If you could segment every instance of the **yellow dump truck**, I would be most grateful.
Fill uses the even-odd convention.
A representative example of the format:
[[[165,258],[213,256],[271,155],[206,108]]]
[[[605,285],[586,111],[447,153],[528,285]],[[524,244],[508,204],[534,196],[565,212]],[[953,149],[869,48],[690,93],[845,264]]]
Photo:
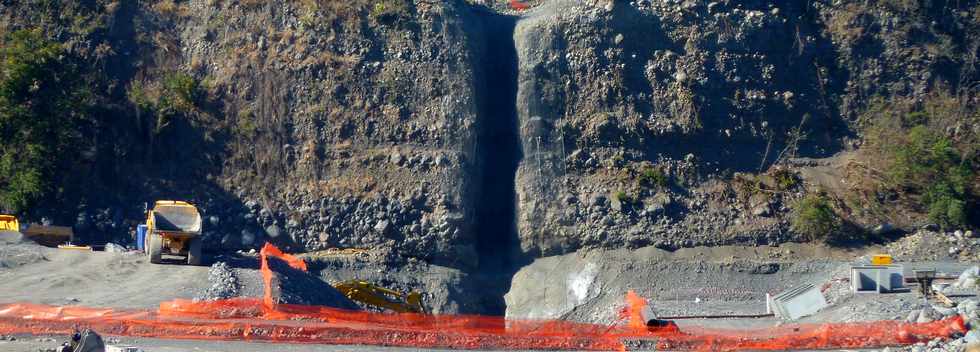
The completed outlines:
[[[202,241],[201,237],[203,221],[200,213],[196,207],[186,202],[180,201],[157,201],[154,205],[153,209],[148,211],[146,223],[146,232],[144,240],[144,249],[148,256],[151,263],[163,263],[163,255],[181,256],[186,257],[186,262],[191,265],[200,265],[202,258]]]
[[[27,225],[22,228],[17,217],[10,215],[0,215],[0,231],[7,232],[17,232],[39,244],[50,247],[59,247],[71,243],[74,239],[73,228],[65,226],[48,226],[37,224],[31,224]]]
[[[0,215],[0,231],[5,231],[18,232],[20,231],[18,219],[14,216],[10,215]]]

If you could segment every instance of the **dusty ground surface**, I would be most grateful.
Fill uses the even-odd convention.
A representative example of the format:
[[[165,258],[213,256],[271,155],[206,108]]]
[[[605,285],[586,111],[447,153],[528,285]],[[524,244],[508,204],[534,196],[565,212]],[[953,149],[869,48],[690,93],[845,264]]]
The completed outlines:
[[[96,252],[52,249],[29,243],[0,243],[0,302],[27,302],[57,305],[81,305],[97,307],[102,306],[122,308],[148,308],[157,307],[160,301],[175,298],[191,298],[208,288],[208,267],[179,265],[150,265],[142,254]]]
[[[596,251],[540,259],[519,270],[506,297],[509,318],[559,319],[604,323],[616,322],[623,305],[625,292],[632,290],[651,300],[655,310],[661,316],[717,315],[736,314],[764,314],[766,309],[765,298],[767,293],[775,295],[787,289],[805,284],[811,284],[822,288],[832,306],[816,315],[800,321],[805,323],[892,320],[904,319],[910,310],[922,308],[923,302],[917,291],[884,295],[855,295],[849,292],[849,267],[854,263],[866,262],[871,254],[882,253],[884,248],[876,246],[848,249],[808,244],[787,244],[777,247],[757,247],[729,246],[683,249],[671,252],[650,247],[637,250]],[[923,260],[903,261],[907,277],[915,269],[934,268],[939,272],[956,275],[974,264],[952,260],[935,261]],[[772,326],[781,322],[777,319],[753,319],[693,320],[684,323],[717,327]]]

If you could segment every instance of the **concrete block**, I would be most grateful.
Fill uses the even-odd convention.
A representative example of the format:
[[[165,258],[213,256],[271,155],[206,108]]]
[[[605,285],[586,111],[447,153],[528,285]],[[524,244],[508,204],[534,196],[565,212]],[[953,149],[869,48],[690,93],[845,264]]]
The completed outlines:
[[[851,280],[852,290],[856,293],[881,293],[898,291],[904,288],[904,267],[901,265],[874,265],[870,266],[851,266]]]
[[[783,319],[794,320],[811,315],[828,306],[827,302],[819,288],[811,284],[806,284],[785,291],[771,298],[771,305],[776,315]]]

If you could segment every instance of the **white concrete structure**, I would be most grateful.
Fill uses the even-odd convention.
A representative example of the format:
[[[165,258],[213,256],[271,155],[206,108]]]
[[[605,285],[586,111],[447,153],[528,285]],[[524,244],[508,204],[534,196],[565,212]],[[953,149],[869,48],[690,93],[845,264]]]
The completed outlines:
[[[811,284],[801,286],[790,289],[772,297],[771,302],[771,306],[778,317],[788,320],[794,320],[811,315],[828,306],[827,302],[819,288]]]
[[[852,266],[851,271],[851,282],[852,290],[856,293],[880,293],[893,292],[899,290],[904,289],[904,267],[901,265],[872,265],[868,266]]]

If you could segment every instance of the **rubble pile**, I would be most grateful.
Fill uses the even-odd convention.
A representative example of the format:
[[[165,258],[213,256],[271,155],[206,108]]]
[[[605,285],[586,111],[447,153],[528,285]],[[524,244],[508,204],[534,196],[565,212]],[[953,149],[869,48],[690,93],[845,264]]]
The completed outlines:
[[[918,343],[899,350],[904,351],[917,352],[976,351],[980,349],[980,302],[975,297],[959,301],[953,308],[934,305],[930,305],[920,309],[911,311],[905,321],[911,323],[919,323],[948,318],[958,315],[962,317],[970,330],[965,334],[955,339],[947,341],[936,339],[926,343]],[[957,290],[969,290],[974,294],[978,285],[978,274],[980,274],[980,267],[975,266],[963,272],[954,284],[942,291],[946,292]],[[889,348],[884,350],[891,351]]]
[[[954,259],[966,262],[980,260],[980,239],[977,234],[972,231],[959,230],[946,232],[927,226],[892,243],[887,246],[887,251],[898,258],[914,258],[922,260],[941,260]]]
[[[241,289],[239,279],[234,270],[226,262],[217,262],[210,267],[208,279],[211,285],[204,294],[198,297],[199,300],[206,300],[211,301],[238,297]]]
[[[956,308],[949,308],[937,306],[928,306],[922,309],[911,311],[906,321],[912,323],[916,323],[927,322],[952,317],[958,314],[964,318],[970,330],[964,335],[958,338],[947,341],[939,339],[935,339],[927,343],[919,343],[900,349],[900,351],[921,352],[945,352],[962,351],[968,347],[976,349],[980,347],[980,314],[978,314],[978,301],[974,299],[967,299],[957,304]],[[893,351],[893,349],[886,349],[886,351]]]

